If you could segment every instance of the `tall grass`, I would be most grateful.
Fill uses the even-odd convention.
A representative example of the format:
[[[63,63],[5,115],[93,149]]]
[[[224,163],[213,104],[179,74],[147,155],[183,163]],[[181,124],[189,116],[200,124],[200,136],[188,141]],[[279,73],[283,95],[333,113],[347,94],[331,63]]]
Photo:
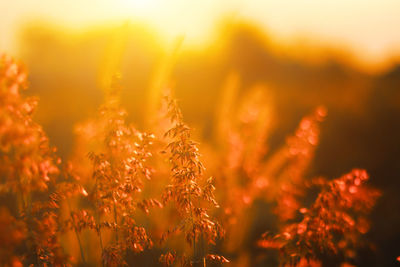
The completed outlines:
[[[228,264],[232,266],[253,266],[272,250],[280,251],[279,262],[284,266],[325,265],[329,263],[356,263],[357,250],[365,244],[363,237],[369,229],[368,215],[379,195],[378,191],[367,186],[368,175],[364,170],[356,169],[336,179],[306,177],[319,140],[320,124],[327,115],[326,108],[319,107],[302,119],[296,131],[279,150],[268,151],[268,141],[272,120],[272,103],[262,87],[253,88],[248,95],[236,96],[238,79],[233,75],[228,81],[216,121],[217,136],[208,144],[199,144],[191,137],[193,130],[185,122],[177,101],[170,93],[153,103],[162,103],[160,110],[164,117],[159,123],[147,122],[148,131],[140,131],[126,120],[127,114],[120,104],[120,86],[117,78],[113,78],[97,116],[76,126],[76,146],[73,154],[62,161],[56,154],[43,130],[32,118],[37,99],[24,96],[22,90],[26,88],[26,73],[21,64],[6,56],[1,56],[0,62],[0,262],[2,266],[212,266],[218,264]],[[265,226],[256,225],[258,216],[265,221]],[[254,247],[266,249],[258,252],[254,256]],[[204,156],[199,153],[202,148],[206,148]]]

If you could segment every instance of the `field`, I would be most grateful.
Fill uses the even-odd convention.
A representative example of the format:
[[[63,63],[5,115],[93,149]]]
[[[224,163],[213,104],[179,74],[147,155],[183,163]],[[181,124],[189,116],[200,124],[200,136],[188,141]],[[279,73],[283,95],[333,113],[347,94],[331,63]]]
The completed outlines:
[[[371,68],[353,58],[348,50],[307,44],[286,46],[253,23],[226,20],[217,30],[214,40],[201,47],[187,47],[182,36],[167,45],[153,30],[141,24],[99,27],[82,33],[41,22],[29,23],[19,32],[20,45],[18,55],[0,54],[0,266],[244,266],[398,266],[400,259],[400,213],[396,210],[399,205],[400,93],[400,67],[395,61],[383,68]]]

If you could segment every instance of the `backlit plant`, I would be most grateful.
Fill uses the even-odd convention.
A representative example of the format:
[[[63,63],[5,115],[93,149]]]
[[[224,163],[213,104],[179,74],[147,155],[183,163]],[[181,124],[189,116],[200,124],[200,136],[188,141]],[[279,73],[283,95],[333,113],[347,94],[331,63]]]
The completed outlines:
[[[307,171],[314,157],[320,136],[320,122],[326,118],[327,110],[320,106],[301,120],[293,135],[287,138],[280,149],[268,151],[268,142],[272,109],[264,87],[258,87],[235,100],[233,91],[226,92],[232,99],[224,100],[215,128],[218,132],[218,138],[204,144],[203,156],[199,153],[200,144],[193,141],[191,128],[184,121],[176,100],[169,95],[162,100],[168,121],[155,126],[157,134],[169,124],[164,136],[158,136],[132,126],[120,102],[121,88],[117,77],[113,80],[96,117],[78,125],[75,150],[63,163],[40,126],[32,118],[38,99],[23,96],[22,89],[26,88],[26,72],[22,66],[7,56],[0,56],[0,266],[122,266],[126,265],[153,266],[212,266],[228,263],[232,266],[254,266],[264,255],[260,248],[280,251],[279,263],[284,266],[323,266],[327,264],[354,264],[358,249],[364,245],[364,235],[370,228],[368,217],[380,193],[367,185],[368,177],[367,172],[358,168],[334,180],[307,177]],[[257,216],[269,222],[268,226],[255,225]],[[210,166],[206,171],[203,162]],[[261,237],[262,231],[269,231]]]

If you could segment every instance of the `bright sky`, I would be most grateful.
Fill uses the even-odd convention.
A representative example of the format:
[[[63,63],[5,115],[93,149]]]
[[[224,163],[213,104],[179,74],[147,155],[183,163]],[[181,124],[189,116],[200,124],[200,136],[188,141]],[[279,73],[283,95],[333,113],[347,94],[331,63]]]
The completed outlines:
[[[185,34],[185,42],[194,43],[204,40],[212,33],[216,23],[225,15],[233,15],[238,18],[251,20],[260,24],[269,32],[274,34],[278,39],[289,40],[304,37],[324,43],[331,43],[343,45],[350,48],[357,53],[359,57],[367,59],[372,62],[379,62],[394,54],[400,55],[400,0],[0,0],[0,50],[13,51],[14,36],[19,25],[31,18],[49,20],[75,27],[83,27],[107,21],[126,20],[134,21],[138,19],[148,22],[167,38],[174,38],[179,35]]]

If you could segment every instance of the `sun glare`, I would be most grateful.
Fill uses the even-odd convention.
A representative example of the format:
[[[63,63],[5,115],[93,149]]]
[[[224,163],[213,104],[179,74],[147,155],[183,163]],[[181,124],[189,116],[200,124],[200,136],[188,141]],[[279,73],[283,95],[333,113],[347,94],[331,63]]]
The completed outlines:
[[[136,14],[145,13],[145,14],[151,12],[155,8],[160,5],[162,1],[160,0],[119,0],[123,9],[128,9]]]
[[[400,0],[38,0],[0,0],[0,267],[94,266],[217,267],[284,266],[288,267],[357,266],[390,266],[399,261],[400,215],[392,210],[400,206],[399,152],[400,142],[400,49]]]
[[[202,45],[208,40],[213,33],[216,25],[224,16],[235,14],[236,18],[257,23],[266,31],[276,37],[289,42],[304,37],[338,46],[344,46],[349,48],[358,56],[371,63],[379,63],[386,60],[399,52],[400,36],[395,26],[400,23],[400,18],[397,14],[400,9],[400,2],[395,0],[348,1],[340,0],[334,2],[325,0],[317,1],[301,0],[297,1],[287,0],[283,1],[235,0],[227,0],[213,1],[209,0],[197,1],[171,0],[90,0],[84,1],[72,0],[64,2],[47,0],[39,1],[14,0],[14,1],[0,1],[0,9],[8,11],[0,19],[0,49],[10,51],[13,45],[15,33],[29,18],[34,18],[80,28],[107,22],[130,21],[148,24],[168,39],[172,40],[179,36],[185,35],[185,45],[191,44]]]

